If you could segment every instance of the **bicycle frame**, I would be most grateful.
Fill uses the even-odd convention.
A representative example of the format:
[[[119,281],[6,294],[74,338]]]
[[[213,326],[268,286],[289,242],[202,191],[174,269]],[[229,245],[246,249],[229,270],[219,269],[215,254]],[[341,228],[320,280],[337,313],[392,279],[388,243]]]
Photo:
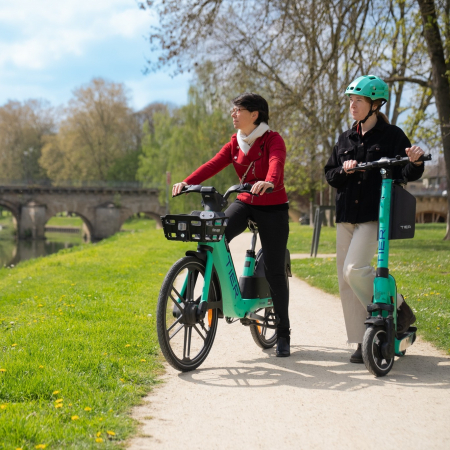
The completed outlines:
[[[213,269],[217,273],[222,293],[222,306],[224,316],[232,318],[244,318],[250,313],[260,308],[273,307],[271,297],[261,298],[243,298],[240,288],[230,250],[225,238],[222,238],[219,242],[209,243],[199,243],[198,250],[202,253],[206,253],[206,265],[204,277],[204,283],[200,302],[199,309],[204,310],[209,309],[201,306],[201,303],[208,302],[208,296],[212,279]],[[244,267],[243,276],[250,277],[254,275],[255,262],[255,258],[247,256]],[[187,284],[187,276],[180,294],[182,297],[185,292]]]

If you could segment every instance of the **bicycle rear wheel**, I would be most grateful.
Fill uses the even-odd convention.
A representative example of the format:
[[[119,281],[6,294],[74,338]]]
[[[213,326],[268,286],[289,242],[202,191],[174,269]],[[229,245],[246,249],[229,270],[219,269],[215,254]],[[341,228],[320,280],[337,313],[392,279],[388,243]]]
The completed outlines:
[[[184,372],[194,370],[204,362],[213,344],[218,324],[218,309],[209,309],[204,318],[200,320],[196,314],[196,308],[200,302],[204,281],[205,266],[203,262],[193,256],[188,256],[181,259],[174,264],[167,274],[160,291],[157,307],[157,334],[162,353],[168,362],[176,369]],[[217,297],[217,289],[212,281],[207,301],[215,301]]]
[[[265,327],[263,323],[257,321],[256,325],[250,325],[250,331],[253,338],[256,344],[263,349],[268,349],[273,347],[277,342],[277,334],[276,329],[272,329]],[[255,311],[257,314],[262,315],[263,310],[266,324],[268,320],[275,317],[274,309],[273,308],[266,308]],[[286,281],[288,293],[289,296],[289,278],[286,270]],[[257,257],[259,259],[262,253],[261,249]]]
[[[267,349],[271,348],[276,344],[277,340],[277,334],[276,329],[271,329],[264,325],[269,319],[274,318],[274,312],[273,308],[266,308],[255,311],[256,314],[263,315],[267,319],[263,322],[257,321],[257,323],[250,325],[250,331],[253,338],[256,344],[263,349]]]

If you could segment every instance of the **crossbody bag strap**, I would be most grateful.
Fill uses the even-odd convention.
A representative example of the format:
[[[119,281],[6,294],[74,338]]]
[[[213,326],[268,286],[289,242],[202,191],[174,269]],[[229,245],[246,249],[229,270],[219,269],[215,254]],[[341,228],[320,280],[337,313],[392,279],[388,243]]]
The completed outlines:
[[[253,165],[255,161],[252,161],[248,167],[244,174],[241,178],[240,182],[242,183],[240,184],[244,184],[245,182],[246,177],[249,171]]]
[[[255,161],[252,161],[245,172],[240,181],[242,185],[243,184],[244,184],[246,177],[248,173],[252,167],[254,165]],[[266,139],[260,144],[260,147],[262,153],[264,151]]]

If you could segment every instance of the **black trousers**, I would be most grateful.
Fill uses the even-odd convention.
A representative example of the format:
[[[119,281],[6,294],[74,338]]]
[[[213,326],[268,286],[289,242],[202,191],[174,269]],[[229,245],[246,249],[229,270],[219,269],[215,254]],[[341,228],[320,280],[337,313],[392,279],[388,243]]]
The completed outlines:
[[[229,206],[225,212],[226,216],[229,217],[229,222],[226,228],[225,235],[228,242],[246,230],[249,219],[257,223],[262,247],[264,255],[264,264],[265,274],[269,284],[274,306],[275,312],[280,318],[280,322],[277,329],[279,336],[289,336],[289,328],[290,326],[288,308],[289,304],[289,292],[286,279],[285,266],[285,255],[289,232],[289,223],[288,210],[275,210],[270,208],[254,206],[237,200]]]

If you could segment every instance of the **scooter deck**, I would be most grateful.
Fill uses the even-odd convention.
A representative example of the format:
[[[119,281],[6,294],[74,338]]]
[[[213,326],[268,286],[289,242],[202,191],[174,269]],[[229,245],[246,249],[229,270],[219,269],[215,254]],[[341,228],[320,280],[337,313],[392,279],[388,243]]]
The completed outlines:
[[[408,347],[412,345],[415,342],[417,329],[416,327],[409,327],[407,332],[395,338],[395,356],[404,356],[404,353]]]

